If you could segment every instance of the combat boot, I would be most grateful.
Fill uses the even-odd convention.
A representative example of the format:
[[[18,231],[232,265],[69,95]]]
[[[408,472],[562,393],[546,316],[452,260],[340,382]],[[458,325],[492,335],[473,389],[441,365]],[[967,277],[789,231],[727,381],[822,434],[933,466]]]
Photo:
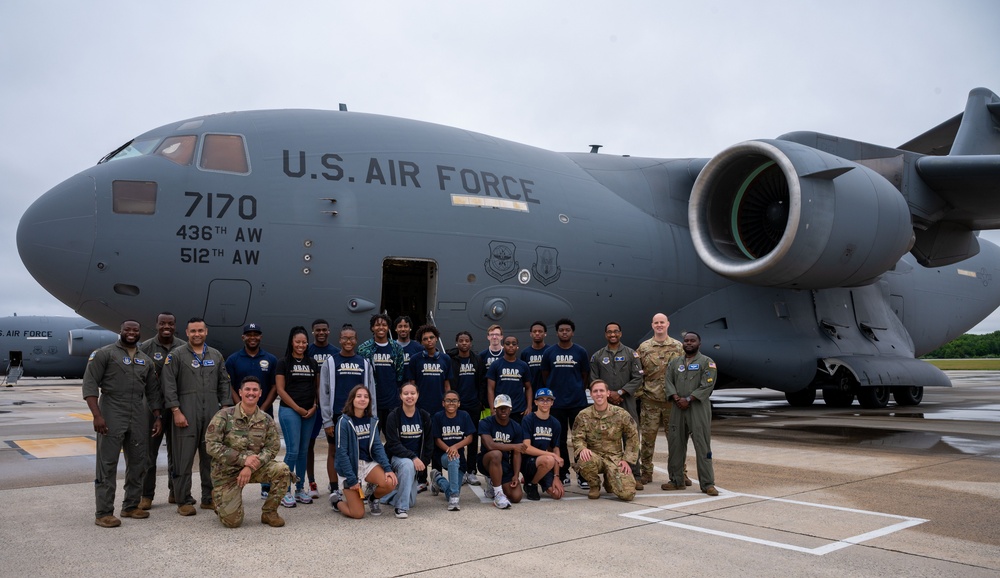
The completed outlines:
[[[642,474],[640,478],[640,482],[643,484],[647,484],[652,483],[652,474],[644,474],[646,473]]]
[[[276,511],[271,511],[267,512],[262,512],[261,517],[261,523],[266,524],[272,527],[281,527],[285,525],[285,522]]]
[[[144,510],[150,510],[152,506],[152,498],[142,497],[138,505],[139,509]]]
[[[197,511],[192,504],[181,504],[177,509],[178,514],[185,516],[193,516],[197,514]]]
[[[588,491],[588,499],[599,499],[601,492],[601,481],[600,476],[596,476],[592,479],[588,479],[581,476],[579,479],[586,482],[589,486]]]
[[[634,478],[635,480],[635,490],[640,491],[644,489],[644,485],[641,479],[642,478]]]
[[[661,485],[661,490],[670,491],[682,490],[686,487],[676,485],[672,482],[668,482]]]
[[[95,519],[95,524],[101,527],[108,528],[112,528],[121,526],[121,520],[113,515],[107,515]]]
[[[142,519],[149,518],[150,515],[148,511],[138,508],[133,509],[125,511],[124,509],[121,513],[121,517],[125,518],[129,518]]]

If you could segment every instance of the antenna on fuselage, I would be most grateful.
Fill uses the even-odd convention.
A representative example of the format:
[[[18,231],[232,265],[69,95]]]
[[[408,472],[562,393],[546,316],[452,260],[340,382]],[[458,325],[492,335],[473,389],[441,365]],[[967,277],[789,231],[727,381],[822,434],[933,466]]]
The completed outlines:
[[[598,153],[600,148],[604,145],[594,144],[593,144],[589,146],[591,147],[590,152],[591,153],[596,154]]]
[[[343,112],[347,112],[348,110],[347,105],[344,103],[339,103],[339,111]]]

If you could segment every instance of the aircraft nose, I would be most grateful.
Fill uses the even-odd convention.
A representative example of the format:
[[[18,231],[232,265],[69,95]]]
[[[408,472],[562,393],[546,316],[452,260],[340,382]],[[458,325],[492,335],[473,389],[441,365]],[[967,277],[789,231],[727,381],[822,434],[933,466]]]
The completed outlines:
[[[78,306],[88,270],[95,239],[96,213],[96,186],[93,178],[85,175],[76,175],[53,188],[34,202],[20,219],[16,237],[18,251],[22,261],[32,276],[49,292],[74,309]]]

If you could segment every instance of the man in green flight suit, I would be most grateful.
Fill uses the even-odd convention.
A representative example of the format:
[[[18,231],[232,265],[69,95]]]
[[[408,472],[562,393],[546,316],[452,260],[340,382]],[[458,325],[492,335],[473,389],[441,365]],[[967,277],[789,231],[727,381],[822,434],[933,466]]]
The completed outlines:
[[[178,505],[177,512],[184,517],[196,515],[192,493],[192,471],[196,450],[199,455],[199,464],[201,483],[201,508],[214,509],[211,496],[212,486],[210,473],[211,459],[205,448],[205,432],[208,424],[221,407],[231,405],[230,380],[224,364],[225,359],[219,351],[204,344],[208,334],[206,322],[198,317],[188,321],[186,332],[188,345],[174,349],[166,359],[161,376],[165,406],[172,412],[173,426],[172,446],[176,471],[173,472],[175,496]]]
[[[701,491],[711,496],[719,495],[715,485],[710,436],[712,413],[709,398],[715,386],[717,371],[715,361],[700,353],[700,336],[694,332],[686,332],[683,337],[684,356],[673,359],[667,367],[665,388],[668,398],[673,402],[668,429],[668,473],[671,481],[661,485],[661,490],[684,490],[684,464],[688,438],[693,438],[696,455],[699,482]]]
[[[230,528],[240,527],[244,518],[242,490],[247,483],[269,483],[272,489],[262,507],[261,522],[273,527],[283,527],[284,521],[276,511],[290,484],[292,476],[287,465],[274,459],[280,450],[280,439],[274,419],[256,406],[261,394],[261,384],[256,376],[246,376],[239,388],[240,404],[220,410],[209,423],[206,433],[206,448],[212,459],[211,473],[213,488],[212,495],[218,517],[223,525]]]
[[[149,513],[139,508],[144,473],[147,466],[149,437],[160,432],[161,391],[153,366],[152,359],[139,350],[140,325],[136,320],[122,322],[119,341],[96,350],[90,355],[83,382],[83,395],[93,416],[93,428],[97,435],[97,452],[95,485],[96,525],[108,528],[121,526],[121,520],[113,515],[117,468],[120,454],[124,451],[126,466],[122,517],[141,519],[149,517]],[[149,425],[151,412],[153,416],[153,427]]]

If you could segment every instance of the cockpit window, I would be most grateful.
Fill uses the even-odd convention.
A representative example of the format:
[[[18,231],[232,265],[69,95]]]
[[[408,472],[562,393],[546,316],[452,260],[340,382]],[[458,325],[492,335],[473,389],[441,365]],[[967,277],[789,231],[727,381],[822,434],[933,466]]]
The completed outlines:
[[[149,154],[155,147],[160,138],[150,138],[152,139],[132,140],[116,149],[101,159],[98,164],[115,160]]]
[[[246,174],[250,173],[247,153],[242,135],[206,134],[204,138],[199,166],[202,170],[207,170]]]
[[[156,149],[155,154],[166,158],[182,166],[190,165],[192,161],[197,141],[197,136],[179,136],[175,137],[167,137]]]
[[[155,213],[157,189],[157,183],[150,181],[134,181],[116,180],[112,182],[113,202],[113,212],[121,214],[145,214],[150,215]]]

